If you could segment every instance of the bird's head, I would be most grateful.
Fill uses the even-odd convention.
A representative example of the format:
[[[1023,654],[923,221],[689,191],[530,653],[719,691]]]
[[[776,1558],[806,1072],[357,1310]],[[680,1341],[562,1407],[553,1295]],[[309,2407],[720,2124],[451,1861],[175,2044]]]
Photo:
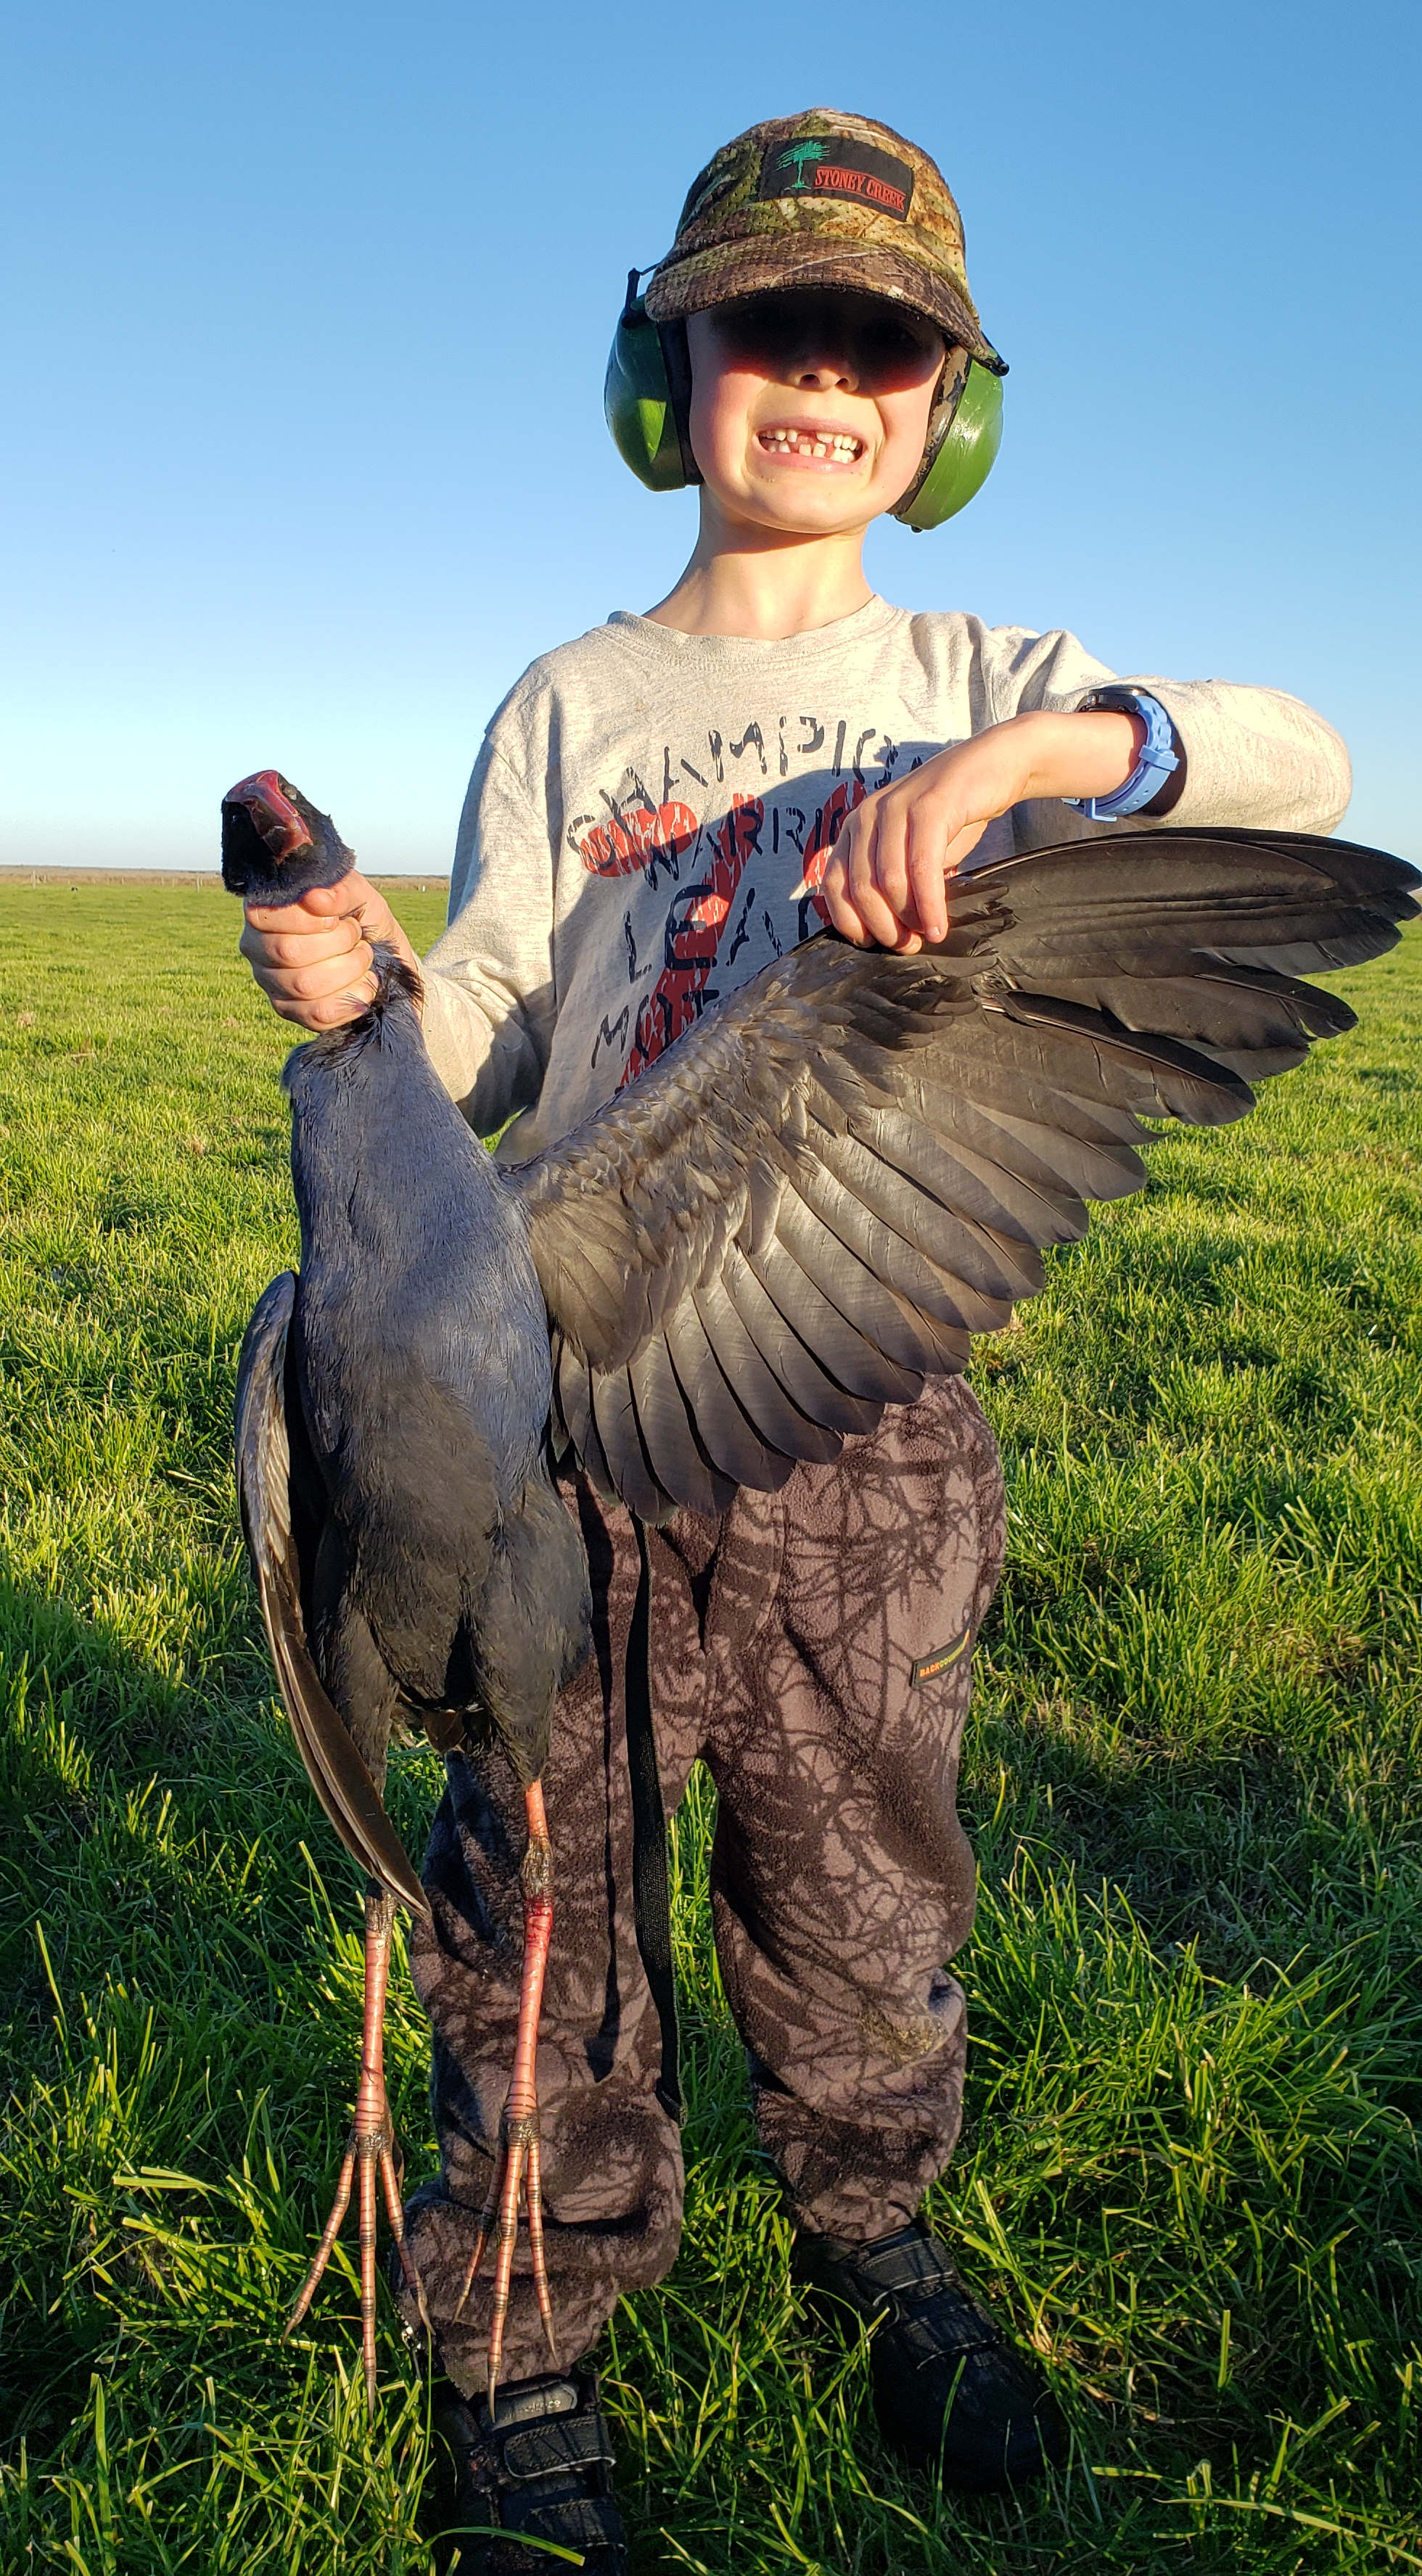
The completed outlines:
[[[355,854],[343,843],[331,819],[314,808],[301,792],[275,770],[269,769],[248,776],[231,789],[222,802],[221,869],[225,887],[248,902],[272,907],[294,904],[313,887],[334,885],[356,866]]]

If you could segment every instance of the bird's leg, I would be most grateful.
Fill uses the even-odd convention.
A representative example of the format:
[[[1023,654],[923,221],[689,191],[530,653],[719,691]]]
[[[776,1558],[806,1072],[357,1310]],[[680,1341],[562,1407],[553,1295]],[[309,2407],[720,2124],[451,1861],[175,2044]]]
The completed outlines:
[[[518,2225],[520,2184],[524,2193],[536,2300],[550,2352],[556,2364],[557,2355],[544,2251],[539,2123],[536,2089],[536,2053],[543,1989],[553,1921],[552,1859],[541,1786],[536,1780],[526,1792],[528,1843],[521,1871],[524,1918],[524,1960],[513,2070],[502,2119],[492,2178],[456,2313],[462,2312],[492,2231],[497,2245],[487,2363],[487,2386],[491,2417],[495,2403]]]
[[[354,2174],[359,2170],[359,2224],[362,2343],[368,2411],[374,2417],[376,2385],[375,2331],[377,2168],[404,2274],[427,2332],[431,2331],[420,2282],[404,2233],[393,2131],[383,2073],[383,2032],[395,1898],[371,1881],[366,1895],[364,2005],[360,2084],[333,2205],[314,2261],[285,2331],[288,2336],[303,2319],[328,2260],[350,2200]]]

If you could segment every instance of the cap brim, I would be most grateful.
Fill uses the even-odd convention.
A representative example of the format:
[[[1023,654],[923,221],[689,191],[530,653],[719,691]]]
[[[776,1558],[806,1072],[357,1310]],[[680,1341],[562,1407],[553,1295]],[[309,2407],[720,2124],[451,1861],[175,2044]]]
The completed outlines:
[[[996,374],[1006,373],[1005,363],[987,339],[967,304],[949,283],[905,253],[889,246],[854,244],[805,234],[793,241],[762,236],[713,245],[659,268],[648,281],[643,302],[650,319],[658,323],[682,318],[755,293],[798,287],[841,288],[885,296],[935,324],[952,344],[966,348],[972,357]]]

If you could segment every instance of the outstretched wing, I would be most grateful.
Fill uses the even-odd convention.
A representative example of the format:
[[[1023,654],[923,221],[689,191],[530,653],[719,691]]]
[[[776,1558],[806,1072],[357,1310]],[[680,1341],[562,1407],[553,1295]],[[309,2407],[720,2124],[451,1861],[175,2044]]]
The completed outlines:
[[[928,1375],[962,1368],[973,1332],[997,1330],[1042,1281],[1041,1249],[1082,1236],[1089,1203],[1140,1187],[1149,1119],[1224,1124],[1252,1106],[1251,1082],[1300,1063],[1313,1040],[1354,1025],[1348,1006],[1295,976],[1380,955],[1414,912],[1415,872],[1383,853],[1315,836],[1191,830],[1123,834],[986,865],[950,884],[950,930],[941,948],[912,957],[855,949],[825,934],[791,952],[705,1017],[633,1085],[550,1151],[508,1176],[523,1206],[553,1332],[556,1418],[595,1485],[653,1520],[681,1505],[719,1513],[740,1483],[773,1490],[800,1459],[829,1459],[889,1403],[913,1399]]]
[[[289,1270],[270,1283],[253,1313],[240,1354],[236,1409],[236,1470],[241,1519],[283,1701],[308,1776],[331,1825],[360,1868],[418,1914],[429,1915],[428,1902],[365,1766],[320,1678],[308,1641],[303,1603],[300,1504],[293,1491],[293,1434],[304,1452],[304,1427],[288,1412],[286,1352],[298,1280]]]

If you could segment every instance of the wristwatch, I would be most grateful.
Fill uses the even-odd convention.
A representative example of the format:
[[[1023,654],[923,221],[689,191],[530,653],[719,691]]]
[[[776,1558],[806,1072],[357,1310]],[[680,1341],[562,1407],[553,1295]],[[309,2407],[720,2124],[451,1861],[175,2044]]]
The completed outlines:
[[[1129,687],[1108,687],[1094,692],[1082,704],[1078,712],[1111,711],[1137,715],[1146,726],[1146,736],[1131,774],[1121,786],[1105,795],[1086,799],[1066,798],[1063,802],[1093,821],[1123,818],[1139,812],[1154,800],[1165,778],[1180,766],[1174,725],[1166,709],[1149,692]]]

